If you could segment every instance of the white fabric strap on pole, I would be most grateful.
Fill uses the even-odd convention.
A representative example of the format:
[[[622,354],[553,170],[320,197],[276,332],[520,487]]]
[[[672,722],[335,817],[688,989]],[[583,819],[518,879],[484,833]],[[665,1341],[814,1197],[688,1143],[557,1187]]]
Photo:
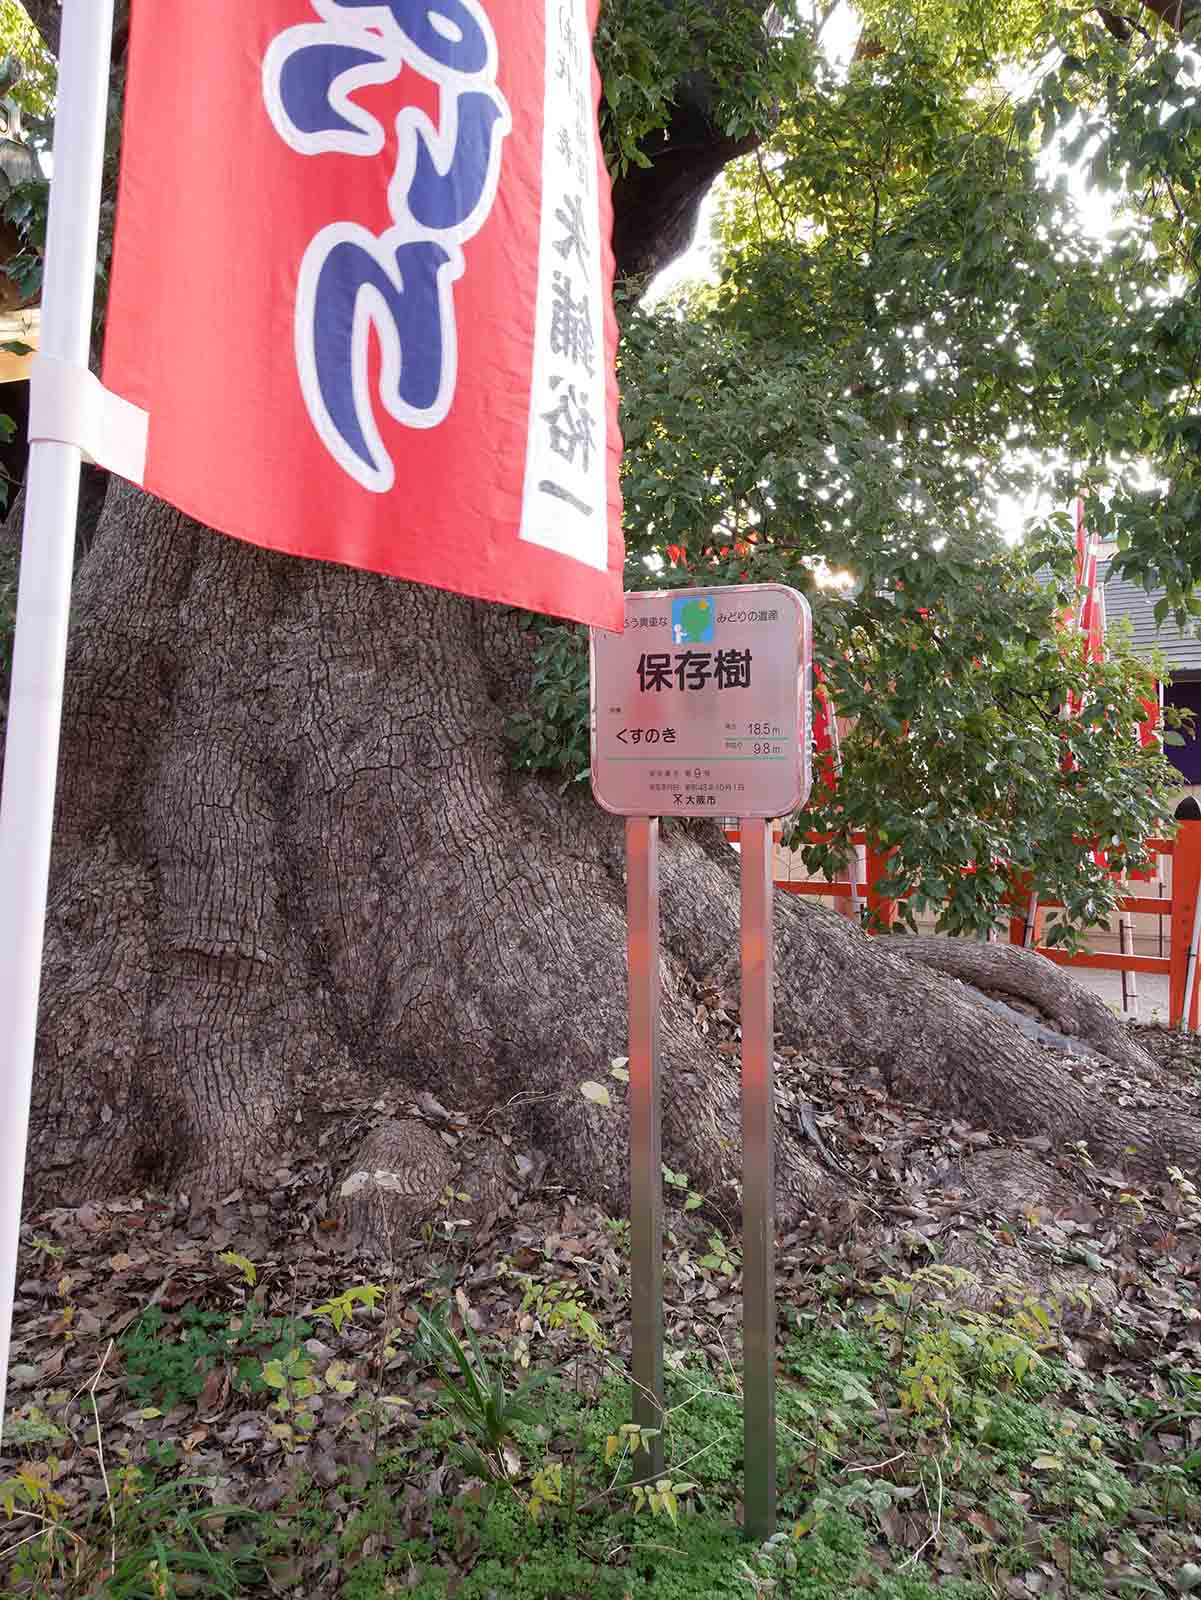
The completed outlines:
[[[2,1425],[13,1310],[35,1042],[82,450],[81,441],[51,442],[44,439],[31,447],[26,484],[26,506],[0,812],[0,1421]],[[51,189],[42,301],[41,346],[44,356],[72,371],[86,370],[90,343],[107,110],[114,0],[63,0],[54,142],[55,170]]]
[[[31,443],[52,442],[76,446],[87,460],[140,485],[144,481],[149,414],[104,387],[87,366],[78,366],[42,352],[33,357],[28,436]]]

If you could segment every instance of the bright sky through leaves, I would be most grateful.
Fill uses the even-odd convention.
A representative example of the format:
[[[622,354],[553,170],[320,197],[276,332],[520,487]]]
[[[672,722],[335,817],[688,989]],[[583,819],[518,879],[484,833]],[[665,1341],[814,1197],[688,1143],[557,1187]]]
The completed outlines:
[[[1040,174],[1049,179],[1064,173],[1081,232],[1102,244],[1120,219],[1116,197],[1087,181],[1086,169],[1091,150],[1087,150],[1072,167],[1063,165],[1062,152],[1076,130],[1074,125],[1060,133],[1039,163]],[[660,302],[673,291],[690,284],[717,281],[715,231],[723,196],[723,180],[719,178],[703,202],[691,248],[654,278],[644,301],[650,307]],[[821,44],[829,64],[843,72],[849,67],[863,26],[853,6],[843,3],[832,12],[821,31]],[[1032,517],[1045,517],[1050,508],[1041,489],[1033,489],[1024,499],[1001,493],[994,504],[998,529],[1009,544],[1019,542],[1025,525]],[[1015,96],[1028,92],[1034,81],[1034,73],[1010,74],[1006,86]],[[1132,476],[1141,488],[1152,484],[1153,474],[1134,470]]]

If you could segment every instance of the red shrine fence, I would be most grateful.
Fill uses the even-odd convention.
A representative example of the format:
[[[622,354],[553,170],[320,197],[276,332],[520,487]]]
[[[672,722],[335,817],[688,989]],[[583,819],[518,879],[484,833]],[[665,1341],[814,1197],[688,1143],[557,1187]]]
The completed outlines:
[[[1134,999],[1137,973],[1152,974],[1169,980],[1169,1025],[1197,1031],[1201,984],[1197,980],[1198,948],[1201,943],[1201,821],[1179,822],[1175,838],[1151,840],[1149,849],[1158,860],[1156,879],[1148,888],[1163,890],[1170,876],[1170,892],[1120,895],[1117,904],[1121,948],[1117,951],[1084,950],[1071,953],[1039,943],[1044,913],[1062,906],[1060,901],[1046,900],[1034,905],[1029,890],[1016,873],[1006,903],[1013,913],[1009,922],[1009,943],[1028,946],[1060,965],[1124,974],[1125,994]],[[865,906],[876,925],[872,933],[895,926],[898,902],[881,893],[878,885],[888,877],[888,852],[877,848],[861,833],[853,838],[862,851],[859,873],[844,879],[775,877],[775,888],[781,892],[830,899],[851,908]],[[1163,954],[1136,954],[1133,918],[1156,919],[1155,934]],[[734,843],[739,839],[737,827],[725,830]],[[811,834],[808,842],[819,842],[819,835]],[[1186,999],[1189,1016],[1184,1024]]]

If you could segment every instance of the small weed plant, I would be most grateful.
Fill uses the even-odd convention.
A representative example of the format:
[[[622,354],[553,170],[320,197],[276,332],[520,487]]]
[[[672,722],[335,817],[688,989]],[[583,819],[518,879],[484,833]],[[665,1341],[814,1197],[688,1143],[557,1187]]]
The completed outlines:
[[[278,1316],[259,1316],[251,1304],[237,1311],[213,1311],[186,1304],[179,1313],[179,1331],[174,1338],[165,1336],[166,1316],[157,1305],[148,1306],[118,1341],[130,1398],[139,1406],[168,1410],[181,1402],[199,1397],[209,1373],[222,1364],[230,1369],[234,1386],[253,1396],[278,1385],[266,1373],[288,1359],[298,1343],[311,1336],[314,1328],[307,1321]]]
[[[463,1431],[453,1447],[464,1466],[488,1479],[507,1481],[511,1475],[511,1447],[518,1425],[536,1423],[539,1414],[529,1399],[547,1381],[548,1373],[529,1373],[512,1391],[507,1387],[501,1366],[490,1367],[474,1329],[465,1321],[463,1340],[450,1330],[446,1316],[421,1314],[419,1354],[433,1366],[442,1383],[442,1405]]]

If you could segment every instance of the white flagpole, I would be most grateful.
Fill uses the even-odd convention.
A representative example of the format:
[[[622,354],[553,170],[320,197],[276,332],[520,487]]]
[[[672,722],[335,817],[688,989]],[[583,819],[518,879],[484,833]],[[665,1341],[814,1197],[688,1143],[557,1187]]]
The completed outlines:
[[[0,1424],[2,1428],[14,1298],[62,706],[64,673],[82,451],[75,445],[37,441],[30,454],[0,818]],[[63,0],[54,153],[43,290],[40,349],[45,356],[86,371],[89,357],[107,108],[114,0]]]

